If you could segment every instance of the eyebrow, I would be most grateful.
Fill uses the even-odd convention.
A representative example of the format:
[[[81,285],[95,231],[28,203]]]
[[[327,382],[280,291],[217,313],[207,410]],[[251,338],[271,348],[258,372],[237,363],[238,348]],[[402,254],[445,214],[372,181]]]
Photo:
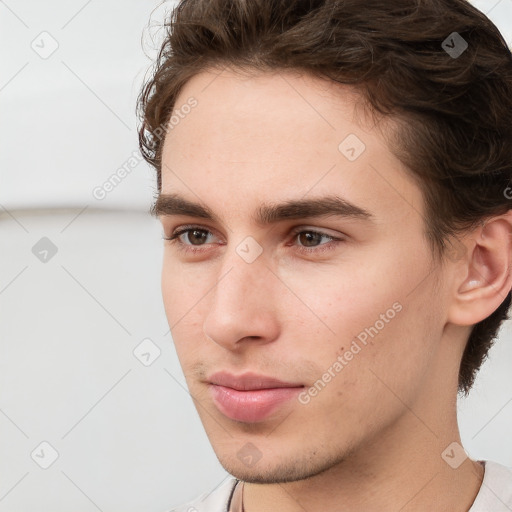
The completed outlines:
[[[374,215],[369,211],[350,202],[345,199],[335,195],[329,195],[324,197],[298,200],[291,199],[279,204],[271,203],[260,205],[252,219],[258,226],[265,226],[286,220],[316,217],[333,216],[373,221]],[[177,194],[165,194],[161,193],[150,209],[149,214],[157,217],[178,215],[189,216],[220,223],[219,218],[208,206],[193,202]]]

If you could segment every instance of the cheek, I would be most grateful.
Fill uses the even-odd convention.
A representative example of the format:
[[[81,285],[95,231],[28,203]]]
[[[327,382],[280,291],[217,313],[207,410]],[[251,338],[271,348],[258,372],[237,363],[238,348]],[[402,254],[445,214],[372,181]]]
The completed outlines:
[[[347,338],[351,340],[347,343],[339,343],[344,347],[336,352],[339,372],[328,399],[333,407],[340,402],[344,404],[343,409],[339,414],[352,417],[357,421],[364,421],[367,417],[372,424],[385,423],[404,409],[404,403],[411,404],[422,390],[423,384],[435,362],[435,345],[438,334],[434,331],[435,319],[425,314],[425,306],[429,305],[429,299],[425,296],[407,301],[402,298],[399,304],[395,302],[395,308],[382,310],[388,322],[374,315],[368,318],[366,325],[353,337],[349,332]],[[352,324],[355,331],[360,327]],[[334,364],[332,357],[329,365]],[[364,314],[360,313],[360,318],[364,318]]]
[[[331,265],[324,270],[285,276],[282,281],[293,284],[293,291],[297,298],[293,298],[295,304],[293,308],[288,306],[287,321],[289,326],[296,325],[299,333],[307,331],[309,336],[318,340],[315,350],[320,349],[326,354],[333,355],[340,351],[349,350],[352,340],[356,338],[362,343],[372,344],[374,340],[379,339],[402,314],[403,306],[403,298],[400,293],[400,282],[388,276],[388,282],[382,277],[372,275],[366,271],[351,269],[342,265],[337,268]],[[292,299],[287,298],[289,304]]]
[[[432,294],[430,281],[426,280],[420,287],[414,288],[428,273],[425,269],[428,262],[424,255],[413,258],[406,253],[401,255],[390,247],[387,254],[380,250],[382,265],[377,265],[374,258],[359,258],[357,266],[351,262],[337,266],[326,266],[324,270],[301,274],[300,278],[289,275],[285,279],[294,284],[294,291],[301,299],[293,310],[293,317],[287,319],[289,326],[294,325],[296,334],[322,371],[336,373],[336,380],[344,394],[347,386],[355,388],[355,393],[364,395],[379,385],[378,376],[386,383],[395,383],[400,387],[414,380],[424,371],[430,357],[435,336],[430,336],[436,318],[432,314]],[[332,366],[338,361],[337,370]],[[315,340],[313,346],[308,340]]]
[[[201,323],[197,315],[200,310],[201,301],[206,295],[211,287],[202,279],[197,279],[197,272],[193,275],[193,270],[186,269],[174,261],[164,262],[162,269],[161,284],[162,297],[168,324],[171,331],[172,339],[181,365],[185,368],[189,368],[189,362],[193,363],[195,359],[201,359],[199,351],[202,338],[198,333],[202,333]]]
[[[171,328],[176,325],[178,327],[185,323],[194,309],[194,305],[198,303],[202,297],[206,295],[209,288],[205,281],[206,275],[201,276],[197,269],[179,263],[176,258],[172,258],[164,252],[164,261],[162,266],[161,283],[162,298],[168,321]]]
[[[301,409],[301,421],[328,436],[333,427],[340,439],[351,440],[377,431],[404,412],[404,403],[411,403],[421,386],[421,382],[429,363],[428,346],[419,344],[419,338],[408,326],[413,322],[417,312],[404,307],[381,329],[362,329],[353,337],[351,331],[357,331],[360,326],[353,325],[352,330],[341,317],[338,324],[341,334],[338,340],[329,347],[324,346],[319,349],[320,343],[310,353],[321,373],[313,378],[308,389],[309,402]]]

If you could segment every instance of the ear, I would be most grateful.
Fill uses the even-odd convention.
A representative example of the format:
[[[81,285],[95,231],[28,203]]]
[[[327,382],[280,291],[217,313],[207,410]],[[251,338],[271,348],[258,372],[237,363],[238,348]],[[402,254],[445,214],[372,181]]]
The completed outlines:
[[[448,322],[458,325],[473,325],[490,316],[506,298],[512,287],[512,209],[505,214],[490,218],[469,235],[465,244],[467,250],[464,255],[456,264],[459,265],[461,278],[454,279],[453,284],[454,288],[453,295],[447,318]]]

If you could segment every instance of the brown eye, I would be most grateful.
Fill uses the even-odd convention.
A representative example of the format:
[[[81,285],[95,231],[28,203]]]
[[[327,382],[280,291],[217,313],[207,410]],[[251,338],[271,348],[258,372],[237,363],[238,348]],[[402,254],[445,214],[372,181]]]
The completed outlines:
[[[205,230],[197,229],[187,229],[189,230],[182,231],[181,234],[185,234],[187,239],[193,244],[191,245],[201,245],[207,238],[207,233],[209,233]]]
[[[193,226],[189,226],[176,231],[169,237],[162,237],[166,240],[182,251],[197,252],[202,251],[202,249],[197,249],[193,247],[200,247],[205,245],[209,235],[213,235],[209,230]]]
[[[297,234],[299,240],[300,240],[301,244],[307,247],[316,246],[321,240],[324,237],[333,238],[326,235],[312,231],[303,231]]]
[[[334,249],[339,243],[343,242],[343,238],[337,238],[320,231],[312,230],[297,229],[294,233],[294,239],[298,240],[297,249],[299,251],[308,254],[315,254]],[[322,239],[327,240],[327,243],[321,243]]]

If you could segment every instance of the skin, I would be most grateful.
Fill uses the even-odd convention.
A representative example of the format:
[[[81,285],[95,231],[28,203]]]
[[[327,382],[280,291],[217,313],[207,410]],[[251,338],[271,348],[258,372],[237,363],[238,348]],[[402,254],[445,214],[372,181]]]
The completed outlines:
[[[463,238],[464,256],[441,263],[434,261],[424,234],[424,209],[421,191],[386,145],[382,122],[376,127],[356,109],[358,95],[349,88],[290,71],[257,73],[250,77],[228,69],[203,71],[184,85],[175,108],[196,97],[198,105],[167,133],[163,150],[162,193],[176,193],[209,207],[221,220],[214,222],[187,215],[159,215],[165,237],[190,223],[209,232],[206,240],[197,242],[190,232],[179,237],[183,247],[203,250],[196,255],[179,250],[177,241],[165,241],[161,292],[175,347],[201,421],[219,461],[229,473],[244,481],[245,512],[388,511],[469,511],[484,477],[482,466],[468,458],[455,470],[440,456],[453,441],[461,444],[456,415],[457,370],[471,325],[493,313],[510,289],[510,215],[493,218]],[[209,394],[207,376],[222,369],[237,375],[252,371],[312,387],[360,333],[376,323],[396,302],[402,308],[307,404],[292,399],[261,423],[243,423],[227,418],[216,408]],[[262,203],[279,203],[289,199],[321,197],[327,194],[336,194],[372,212],[374,221],[333,217],[285,220],[271,226],[258,226],[251,218]],[[337,147],[348,134],[355,134],[367,147],[355,161],[349,161]],[[250,264],[235,249],[247,236],[256,240],[263,252]],[[343,238],[335,245],[326,237],[311,239],[291,233],[297,227]],[[261,458],[250,466],[237,455],[243,447]],[[301,246],[315,250],[330,245],[331,251],[300,253]]]

